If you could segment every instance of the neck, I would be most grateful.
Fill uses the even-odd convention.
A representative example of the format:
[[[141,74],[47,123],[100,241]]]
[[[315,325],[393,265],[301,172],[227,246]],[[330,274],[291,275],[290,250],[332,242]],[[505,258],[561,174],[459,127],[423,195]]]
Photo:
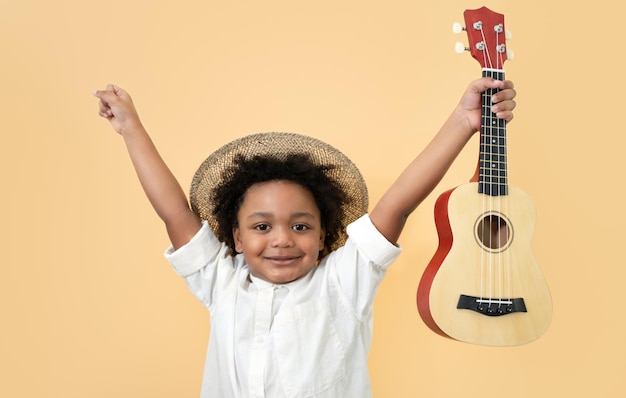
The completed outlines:
[[[506,142],[506,121],[498,118],[492,113],[491,108],[492,102],[491,97],[500,90],[498,89],[487,89],[482,95],[482,114],[480,136],[480,143],[479,162],[477,172],[478,192],[492,196],[508,195],[507,165]],[[483,68],[483,77],[490,77],[499,80],[504,80],[504,71],[499,69],[495,69]]]

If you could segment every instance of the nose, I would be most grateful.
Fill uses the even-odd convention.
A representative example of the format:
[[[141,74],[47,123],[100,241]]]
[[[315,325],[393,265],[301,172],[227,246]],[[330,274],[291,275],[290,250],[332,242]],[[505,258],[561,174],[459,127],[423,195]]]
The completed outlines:
[[[272,232],[271,247],[292,247],[294,244],[291,228],[280,227],[278,228],[273,228]]]

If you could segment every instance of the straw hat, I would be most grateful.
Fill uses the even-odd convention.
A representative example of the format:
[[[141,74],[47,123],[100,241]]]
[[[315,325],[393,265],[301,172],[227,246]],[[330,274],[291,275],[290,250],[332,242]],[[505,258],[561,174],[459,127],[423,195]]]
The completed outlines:
[[[190,195],[190,201],[192,209],[201,219],[206,220],[213,231],[217,231],[217,221],[213,214],[214,204],[211,200],[213,190],[227,177],[225,171],[231,167],[236,156],[240,155],[249,158],[259,155],[270,155],[278,159],[284,158],[292,154],[303,154],[308,156],[314,164],[332,166],[327,172],[328,177],[336,181],[346,194],[350,201],[344,208],[343,231],[333,250],[344,244],[346,238],[345,227],[366,213],[368,209],[368,197],[367,188],[361,173],[352,161],[342,153],[331,145],[312,137],[291,133],[270,132],[250,135],[235,140],[221,147],[205,159],[196,172],[191,184]]]

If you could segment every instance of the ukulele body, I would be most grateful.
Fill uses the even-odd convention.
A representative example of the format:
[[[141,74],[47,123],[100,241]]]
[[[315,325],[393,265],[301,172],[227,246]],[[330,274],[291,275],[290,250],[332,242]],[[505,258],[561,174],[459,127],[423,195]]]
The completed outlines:
[[[492,346],[509,346],[529,343],[543,334],[550,324],[552,308],[550,292],[541,272],[531,253],[531,241],[535,220],[535,207],[529,196],[517,187],[509,186],[507,195],[493,197],[478,192],[478,183],[467,183],[444,193],[438,199],[435,206],[435,220],[439,237],[439,246],[423,275],[417,291],[418,310],[425,323],[434,331],[441,335],[468,343]]]

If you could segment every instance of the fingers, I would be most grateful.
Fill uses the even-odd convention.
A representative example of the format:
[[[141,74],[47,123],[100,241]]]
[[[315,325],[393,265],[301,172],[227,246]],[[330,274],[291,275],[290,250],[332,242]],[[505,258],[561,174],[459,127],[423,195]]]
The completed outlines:
[[[516,102],[510,98],[509,100],[505,100],[501,102],[495,103],[492,105],[491,110],[498,118],[503,119],[510,122],[513,118],[513,111],[516,106]]]
[[[99,105],[99,110],[98,114],[102,117],[109,119],[113,117],[114,115],[112,110],[108,105],[104,104],[101,102]]]
[[[111,84],[108,84],[105,90],[95,90],[93,91],[93,95],[103,101],[108,103],[113,101],[119,96],[116,92],[115,86]]]
[[[98,104],[99,108],[99,110],[98,114],[103,117],[109,119],[113,116],[113,112],[110,105],[108,101],[107,101],[103,98],[102,91],[94,91],[93,95],[101,99],[100,100]]]
[[[117,97],[126,99],[130,97],[129,96],[127,92],[120,87],[116,85],[112,84],[108,84],[107,87],[107,91],[114,93]]]
[[[512,81],[508,80],[499,80],[492,78],[488,77],[484,77],[474,81],[470,83],[468,90],[472,92],[481,93],[485,91],[490,88],[494,89],[507,90],[514,90],[514,85]]]
[[[109,118],[113,116],[109,101],[111,97],[111,91],[108,85],[106,90],[94,90],[92,93],[94,96],[100,99],[99,104],[99,115],[106,118]]]
[[[512,82],[510,81],[501,81],[500,89],[497,93],[492,96],[492,102],[496,103],[508,100],[513,100],[516,95],[516,91]]]
[[[120,87],[113,84],[108,84],[105,90],[94,90],[93,93],[94,96],[100,99],[99,104],[99,115],[105,118],[110,119],[115,116],[112,107],[115,104],[121,99],[129,98],[128,94],[122,89]]]
[[[512,99],[508,99],[497,103],[494,101],[492,106],[491,111],[499,118],[509,121],[513,119],[513,111],[516,106],[516,102]]]
[[[507,122],[513,120],[513,111],[516,106],[515,98],[517,94],[512,81],[504,80],[506,81],[499,81],[486,82],[487,86],[496,85],[491,88],[500,88],[500,91],[492,95],[491,99],[493,104],[491,110],[499,118],[506,120]]]
[[[512,120],[513,120],[514,116],[513,112],[511,110],[505,111],[495,111],[494,109],[495,114],[499,119],[503,119],[509,122]]]

